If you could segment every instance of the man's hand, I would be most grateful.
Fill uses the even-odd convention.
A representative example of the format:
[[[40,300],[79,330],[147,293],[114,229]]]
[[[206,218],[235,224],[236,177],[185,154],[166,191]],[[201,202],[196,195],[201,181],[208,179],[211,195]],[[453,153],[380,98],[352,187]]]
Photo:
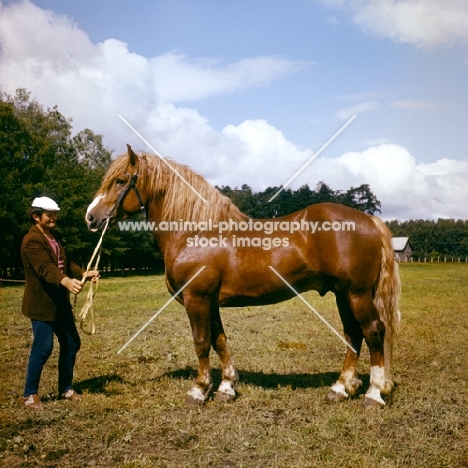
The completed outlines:
[[[87,272],[86,280],[87,279],[91,279],[94,283],[99,277],[99,271],[97,270],[91,270]]]
[[[80,280],[69,278],[70,277],[65,277],[61,280],[60,284],[64,286],[67,290],[74,294],[76,294],[80,293],[83,287],[83,285]]]

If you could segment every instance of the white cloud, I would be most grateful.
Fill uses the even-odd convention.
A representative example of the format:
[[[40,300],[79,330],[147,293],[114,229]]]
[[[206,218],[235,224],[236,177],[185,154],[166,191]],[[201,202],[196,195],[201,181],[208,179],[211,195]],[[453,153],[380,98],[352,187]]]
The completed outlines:
[[[26,62],[35,66],[30,68],[33,72],[36,66],[38,74],[49,65],[54,64],[57,71],[64,70],[93,56],[95,49],[84,32],[80,30],[72,20],[64,15],[60,15],[48,10],[41,10],[27,0],[7,6],[0,3],[0,33],[2,56],[2,61],[8,61],[21,63]],[[68,54],[64,54],[64,44],[67,44]]]
[[[430,164],[416,163],[415,158],[403,147],[393,144],[384,144],[379,146],[369,148],[362,152],[350,152],[333,159],[320,159],[317,163],[317,170],[332,187],[345,190],[352,185],[356,186],[365,183],[369,184],[373,192],[382,203],[382,216],[388,219],[431,219],[441,217],[468,219],[468,207],[465,202],[468,198],[468,160],[462,161],[442,159]]]
[[[172,102],[191,101],[199,100],[217,94],[230,93],[247,87],[263,85],[283,74],[294,72],[308,66],[305,62],[293,62],[280,57],[268,56],[243,59],[236,63],[224,63],[210,59],[203,59],[191,60],[181,53],[171,52],[160,56],[151,60],[151,66],[157,78],[157,84],[160,97],[166,101]]]
[[[350,11],[354,22],[364,29],[380,36],[389,38],[397,42],[414,44],[420,47],[430,47],[442,44],[468,43],[468,2],[464,0],[333,0],[320,0],[321,2],[331,6],[342,8]]]
[[[223,129],[223,135],[241,145],[241,151],[235,160],[227,160],[221,178],[233,181],[233,185],[240,185],[246,183],[254,187],[258,190],[264,189],[269,186],[279,186],[286,182],[307,161],[312,158],[313,154],[312,150],[302,150],[285,138],[282,132],[269,124],[264,120],[248,120],[237,126],[229,125]],[[222,184],[224,182],[220,181],[216,183]]]
[[[337,118],[341,120],[347,120],[353,116],[353,115],[371,111],[376,110],[380,107],[379,103],[375,101],[369,101],[367,102],[363,102],[351,107],[343,108],[337,111]]]

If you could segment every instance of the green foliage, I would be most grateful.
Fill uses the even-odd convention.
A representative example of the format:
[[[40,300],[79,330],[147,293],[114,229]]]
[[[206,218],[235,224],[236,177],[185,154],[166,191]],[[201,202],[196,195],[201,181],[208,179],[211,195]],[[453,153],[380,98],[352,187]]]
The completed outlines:
[[[337,198],[337,202],[344,204],[344,205],[352,207],[370,214],[380,213],[381,203],[372,192],[368,184],[363,184],[358,187],[352,187],[347,192],[338,194]]]
[[[395,220],[387,223],[394,237],[409,237],[413,250],[413,257],[426,257],[435,259],[439,257],[454,257],[454,259],[460,257],[464,260],[468,257],[468,221],[464,220],[444,219],[438,219],[437,221],[427,220],[412,220],[401,222]]]
[[[366,183],[358,187],[351,187],[347,192],[333,191],[325,182],[321,181],[316,185],[315,190],[311,190],[307,184],[294,191],[288,188],[283,190],[270,202],[269,201],[280,189],[280,187],[269,187],[262,192],[254,193],[250,187],[244,184],[240,189],[227,186],[217,187],[224,195],[228,196],[239,209],[253,218],[271,218],[286,215],[305,208],[310,205],[325,202],[339,203],[372,214],[380,211],[381,203],[372,192]]]

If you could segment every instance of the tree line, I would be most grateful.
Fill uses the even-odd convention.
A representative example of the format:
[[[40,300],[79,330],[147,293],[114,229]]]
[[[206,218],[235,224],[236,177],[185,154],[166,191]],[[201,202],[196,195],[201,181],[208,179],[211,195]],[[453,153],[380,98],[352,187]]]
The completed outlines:
[[[104,146],[102,137],[89,129],[82,130],[72,136],[72,120],[63,116],[56,107],[46,109],[29,95],[25,89],[18,89],[13,97],[0,90],[0,278],[23,278],[20,254],[20,247],[22,239],[31,226],[26,212],[34,197],[48,196],[56,200],[61,208],[58,229],[66,244],[70,257],[85,267],[94,249],[98,237],[86,229],[84,215],[112,159],[112,152]],[[261,192],[255,192],[248,185],[232,188],[228,186],[216,187],[227,196],[244,212],[253,218],[269,218],[282,216],[313,204],[327,201],[343,204],[371,214],[380,213],[381,204],[367,183],[344,191],[335,191],[324,182],[319,182],[315,188],[304,185],[296,190],[284,189],[269,204],[268,201],[281,187],[269,187]],[[441,220],[436,222],[419,220],[403,223],[393,221],[388,224],[394,235],[410,237],[415,253],[429,255],[437,253],[466,256],[468,252],[468,225],[467,221]],[[101,265],[111,271],[120,271],[147,268],[163,268],[161,258],[155,247],[151,234],[147,232],[125,232],[110,228],[104,241]]]
[[[325,182],[320,181],[313,190],[306,184],[295,190],[287,188],[278,193],[281,187],[269,187],[261,192],[253,192],[252,188],[245,184],[240,188],[232,189],[228,186],[217,187],[223,194],[229,197],[238,208],[252,218],[273,218],[289,214],[313,204],[324,202],[330,202],[342,204],[365,212],[369,214],[380,213],[381,203],[372,192],[368,184],[363,184],[358,187],[352,187],[345,192],[332,190]],[[275,197],[272,201],[268,201],[273,197]]]
[[[409,237],[413,250],[413,258],[420,259],[434,259],[445,258],[456,261],[459,257],[462,261],[466,261],[468,254],[468,220],[438,219],[437,221],[429,220],[411,220],[403,222],[393,221],[386,222],[394,237]]]

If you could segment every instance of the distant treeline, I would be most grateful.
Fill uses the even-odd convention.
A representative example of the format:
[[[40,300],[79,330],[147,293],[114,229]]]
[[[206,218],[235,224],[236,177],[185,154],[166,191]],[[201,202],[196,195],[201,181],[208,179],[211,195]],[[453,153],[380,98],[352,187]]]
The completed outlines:
[[[223,194],[229,197],[240,210],[253,218],[270,218],[282,216],[304,208],[310,205],[325,202],[337,203],[352,207],[370,214],[380,212],[381,204],[367,184],[363,184],[358,187],[352,187],[346,192],[332,190],[325,182],[320,181],[313,191],[307,184],[302,186],[298,190],[284,189],[276,196],[281,187],[269,187],[261,192],[255,192],[247,185],[243,185],[240,189],[236,188],[232,189],[228,186],[217,187]],[[268,201],[275,196],[273,201]]]
[[[455,261],[460,257],[464,262],[468,256],[468,220],[438,219],[437,221],[425,220],[412,220],[403,222],[393,221],[386,223],[390,229],[394,237],[409,237],[413,250],[413,257],[422,259],[427,258],[437,259],[439,257],[446,257],[449,261],[453,256]]]
[[[66,244],[70,257],[85,266],[97,242],[97,236],[88,232],[84,222],[84,214],[98,187],[111,161],[111,151],[104,147],[101,136],[88,129],[82,130],[73,137],[71,120],[64,117],[56,107],[45,109],[23,89],[18,89],[14,97],[0,92],[0,278],[23,277],[20,255],[20,246],[23,237],[30,227],[26,212],[33,198],[40,196],[48,196],[56,200],[60,206],[59,230]],[[281,187],[270,187],[261,192],[254,192],[247,184],[239,188],[226,186],[217,188],[227,196],[245,213],[254,218],[272,218],[293,212],[309,205],[326,201],[344,204],[371,214],[380,212],[381,204],[367,184],[344,191],[334,191],[325,182],[321,182],[313,189],[305,185],[296,190],[285,189],[271,202],[267,202]],[[388,223],[394,235],[410,237],[415,254],[420,256],[442,254],[461,256],[468,256],[468,225],[466,221],[440,220],[436,222],[420,220],[401,223],[395,221]],[[101,265],[111,271],[121,271],[163,268],[161,258],[155,247],[151,234],[147,232],[126,232],[111,229],[104,240]]]

